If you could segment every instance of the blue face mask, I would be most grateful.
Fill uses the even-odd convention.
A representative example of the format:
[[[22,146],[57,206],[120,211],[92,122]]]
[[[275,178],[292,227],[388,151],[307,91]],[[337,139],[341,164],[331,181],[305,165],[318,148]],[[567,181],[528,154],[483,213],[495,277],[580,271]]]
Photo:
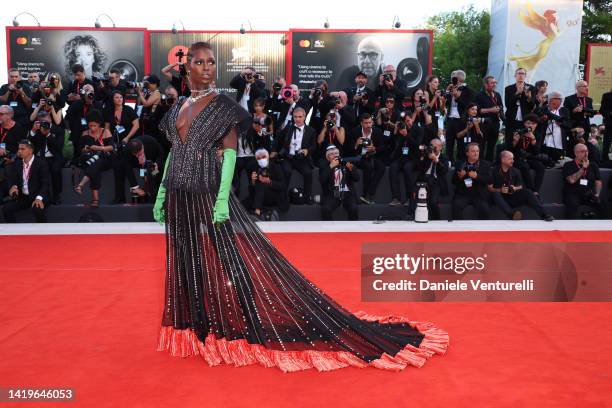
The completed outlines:
[[[259,159],[257,160],[258,164],[261,168],[263,168],[267,167],[269,162],[268,158],[262,158],[264,159]]]

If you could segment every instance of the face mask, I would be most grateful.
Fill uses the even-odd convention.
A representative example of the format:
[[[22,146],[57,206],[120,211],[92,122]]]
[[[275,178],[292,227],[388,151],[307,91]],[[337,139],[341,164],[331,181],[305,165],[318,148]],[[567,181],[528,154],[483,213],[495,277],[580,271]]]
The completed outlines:
[[[268,159],[266,158],[262,159],[259,159],[257,160],[258,164],[261,168],[264,168],[268,166]]]

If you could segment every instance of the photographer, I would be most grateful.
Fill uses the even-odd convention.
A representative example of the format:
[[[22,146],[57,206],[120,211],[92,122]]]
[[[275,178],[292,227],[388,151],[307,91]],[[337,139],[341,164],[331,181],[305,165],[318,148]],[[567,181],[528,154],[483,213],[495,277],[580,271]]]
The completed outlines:
[[[312,158],[316,151],[317,144],[316,143],[317,137],[315,129],[305,124],[306,111],[302,108],[298,107],[293,110],[293,125],[285,127],[277,139],[275,145],[273,152],[273,157],[278,157],[284,172],[284,176],[287,188],[291,180],[291,173],[293,169],[299,172],[303,177],[303,186],[306,203],[310,205],[313,203],[311,195],[313,178],[313,167]]]
[[[434,138],[427,149],[421,151],[417,164],[417,181],[423,182],[427,183],[427,202],[429,213],[429,219],[434,220],[440,220],[440,210],[439,205],[440,197],[448,195],[447,172],[448,174],[448,163],[446,158],[442,152],[442,143],[440,139]]]
[[[503,101],[501,95],[495,91],[497,82],[494,76],[486,76],[483,80],[483,89],[475,96],[475,102],[479,107],[479,114],[484,120],[481,127],[483,135],[483,141],[482,150],[486,160],[492,162],[495,157],[497,141],[498,141],[500,126],[500,120],[504,119],[503,115],[504,113]]]
[[[125,97],[128,86],[126,81],[121,78],[121,72],[117,69],[114,68],[109,71],[109,75],[102,78],[92,77],[93,81],[97,83],[98,89],[97,99],[102,101],[105,108],[109,106],[113,106],[113,102],[114,94],[118,92]]]
[[[335,107],[336,102],[336,98],[330,97],[328,83],[324,80],[317,80],[315,83],[315,87],[310,91],[309,100],[312,107],[312,111],[309,124],[312,127],[316,130],[317,134],[322,130],[323,124],[323,120],[329,111]]]
[[[15,213],[28,209],[31,209],[37,223],[46,223],[45,209],[49,201],[48,195],[49,177],[49,172],[46,161],[40,158],[34,156],[34,145],[28,140],[21,140],[18,145],[18,157],[8,170],[8,174],[7,180],[10,187],[8,193],[12,200],[5,203],[2,207],[4,218],[6,223],[16,223]]]
[[[61,111],[56,108],[56,100],[54,95],[50,94],[49,96],[39,100],[29,117],[29,121],[33,122],[37,120],[39,113],[45,112],[50,115],[55,125],[59,126],[63,124],[63,119]]]
[[[376,92],[376,96],[382,101],[386,101],[389,95],[393,97],[397,106],[400,106],[407,93],[407,84],[404,80],[397,78],[397,73],[395,67],[392,65],[385,65],[383,73],[379,77]]]
[[[600,114],[602,115],[604,128],[603,137],[602,159],[605,163],[610,161],[610,157],[609,153],[612,142],[612,91],[605,93],[602,96],[600,107]]]
[[[534,98],[534,86],[525,82],[527,74],[526,69],[518,67],[515,71],[515,84],[510,85],[505,88],[505,97],[504,103],[506,107],[506,127],[505,144],[511,143],[513,133],[523,126],[523,120],[525,116],[533,111],[535,107]]]
[[[395,104],[396,104],[395,99],[390,94],[384,102],[384,106],[379,109],[376,116],[376,124],[379,129],[381,129],[386,137],[391,137],[395,128],[395,123],[398,121],[400,114],[399,110],[397,110]]]
[[[565,163],[563,168],[564,186],[564,203],[566,206],[566,215],[567,219],[579,219],[578,209],[581,204],[589,205],[596,208],[597,212],[598,218],[605,219],[609,217],[607,203],[601,196],[602,184],[599,168],[596,164],[589,161],[588,156],[588,148],[583,144],[577,144],[574,148],[574,152],[575,160]]]
[[[522,213],[516,208],[524,205],[531,207],[540,217],[546,221],[553,221],[554,219],[551,215],[546,212],[532,191],[524,187],[520,171],[513,167],[514,161],[514,156],[512,152],[505,150],[500,153],[501,165],[493,167],[491,180],[488,186],[488,189],[492,196],[494,202],[504,213],[509,218],[516,220],[522,219]]]
[[[570,128],[569,111],[561,105],[563,97],[559,92],[551,92],[548,97],[548,102],[547,109],[536,111],[540,117],[540,122],[539,131],[543,136],[541,143],[541,152],[549,156],[551,162],[558,162],[567,156],[567,152],[571,149],[570,140]]]
[[[287,86],[285,78],[281,76],[277,76],[274,80],[272,87],[272,91],[266,99],[265,111],[270,113],[274,117],[273,120],[278,120],[280,113],[280,108],[284,99],[282,93],[281,95],[281,90]]]
[[[453,176],[453,182],[455,186],[455,192],[452,203],[452,217],[456,220],[462,220],[464,209],[471,204],[476,208],[479,219],[484,220],[490,218],[488,199],[488,186],[491,182],[490,163],[484,160],[479,160],[480,150],[478,143],[469,143],[466,148],[466,152],[467,160],[458,162],[455,166],[455,173]]]
[[[477,143],[482,157],[483,149],[483,133],[480,126],[483,124],[483,119],[477,117],[478,109],[478,105],[475,103],[470,103],[467,107],[466,112],[466,116],[461,120],[464,127],[463,130],[459,131],[456,136],[458,141],[457,146],[458,154],[465,157],[465,147],[471,143]]]
[[[351,139],[355,141],[353,144],[353,151],[359,158],[357,165],[363,172],[363,194],[358,199],[365,204],[375,204],[374,198],[377,188],[385,172],[385,160],[388,155],[386,138],[392,143],[393,139],[391,136],[384,137],[380,129],[374,127],[374,120],[369,114],[365,113],[360,117],[361,125],[353,131]]]
[[[237,89],[236,100],[244,109],[251,113],[254,113],[253,105],[253,101],[258,98],[266,98],[265,83],[260,79],[262,74],[258,74],[253,67],[246,67],[230,81],[230,87]]]
[[[125,145],[135,136],[139,129],[139,120],[134,110],[129,106],[124,104],[124,94],[119,90],[112,91],[112,104],[105,105],[104,114],[104,128],[110,131],[113,135],[117,146]]]
[[[339,125],[340,120],[337,116],[336,110],[330,110],[325,119],[325,122],[323,128],[319,134],[317,140],[318,148],[318,152],[327,152],[327,147],[332,145],[338,149],[343,150],[346,138],[345,128]],[[321,157],[322,162],[319,167],[321,168],[327,166],[327,161],[326,157]]]
[[[278,207],[281,212],[288,212],[289,203],[286,191],[287,187],[282,169],[275,161],[270,161],[267,149],[258,149],[255,153],[256,167],[250,170],[249,196],[246,201],[247,208],[252,208],[257,217],[261,219],[264,206],[269,206]]]
[[[403,113],[401,120],[396,125],[394,135],[394,146],[391,153],[391,163],[389,169],[389,177],[392,195],[391,206],[398,206],[402,204],[401,198],[400,181],[400,173],[403,173],[406,196],[405,204],[413,211],[412,200],[412,195],[416,180],[416,167],[420,157],[421,151],[419,147],[422,143],[424,136],[423,129],[414,125],[413,119],[410,115]]]
[[[576,84],[576,93],[565,98],[563,105],[570,112],[571,126],[573,128],[582,128],[587,135],[590,127],[590,119],[597,113],[593,108],[593,102],[592,98],[588,97],[588,83],[585,81],[578,81]]]
[[[95,101],[94,86],[86,83],[80,91],[80,100],[73,102],[67,110],[65,119],[70,131],[70,139],[74,148],[73,162],[72,164],[76,166],[82,149],[82,134],[87,128],[87,117],[90,112],[95,111],[102,111],[103,107],[100,101]]]
[[[253,117],[252,126],[247,132],[238,136],[237,145],[237,155],[232,185],[236,196],[240,197],[240,179],[243,171],[245,171],[248,177],[257,167],[257,162],[255,158],[255,152],[257,149],[255,146],[256,141],[260,142],[266,138],[262,136],[265,127],[261,125],[266,120]]]
[[[18,146],[19,141],[26,138],[27,131],[18,123],[13,119],[14,115],[13,109],[8,105],[0,105],[0,157],[6,161],[17,154]]]
[[[454,160],[455,146],[458,132],[465,128],[465,124],[462,118],[466,117],[466,111],[469,104],[473,102],[475,94],[465,83],[466,73],[461,70],[456,70],[451,73],[451,82],[446,89],[444,95],[446,99],[446,110],[448,113],[445,124],[446,128],[446,155],[450,161]],[[464,154],[458,154],[458,158],[463,158]]]
[[[137,113],[139,112],[141,134],[146,134],[154,137],[161,143],[163,143],[161,133],[159,130],[159,119],[156,111],[161,103],[161,93],[159,89],[160,81],[158,77],[154,75],[149,75],[144,77],[142,85],[138,84],[137,89],[139,107],[137,107]]]
[[[180,50],[174,55],[179,58],[178,62],[170,64],[162,68],[161,72],[166,79],[177,92],[177,100],[179,96],[185,97],[189,97],[191,93],[189,86],[189,82],[187,76],[187,72],[184,64],[183,59],[185,55],[182,49],[178,49]],[[178,77],[172,73],[178,68],[179,74]]]
[[[535,99],[534,103],[536,104],[536,109],[546,109],[548,104],[548,96],[547,92],[548,88],[548,82],[544,80],[540,80],[535,82]]]
[[[263,124],[266,128],[266,133],[274,134],[274,127],[273,120],[272,116],[265,112],[265,108],[266,100],[263,98],[257,98],[253,103],[254,112],[253,113],[253,118],[257,120]]]
[[[40,103],[40,101],[46,99],[53,100],[53,104],[56,112],[61,113],[66,104],[61,77],[58,73],[50,72],[42,82],[33,84],[31,87],[32,93],[32,108],[35,109]]]
[[[319,176],[322,188],[322,199],[321,212],[323,220],[332,220],[332,215],[336,208],[342,205],[348,213],[348,220],[358,220],[357,194],[353,184],[359,181],[359,175],[354,169],[353,163],[343,161],[340,155],[339,149],[333,145],[327,146],[325,156],[327,165],[321,165]]]
[[[429,107],[428,112],[432,117],[431,132],[434,138],[438,138],[439,126],[439,117],[446,115],[446,99],[442,90],[439,89],[440,83],[439,77],[435,75],[430,75],[426,81],[426,92],[428,96],[428,103]]]
[[[527,188],[531,190],[535,195],[539,195],[540,189],[544,179],[545,169],[545,165],[543,160],[548,161],[548,155],[541,155],[538,141],[536,137],[536,133],[538,125],[538,117],[534,114],[527,114],[524,119],[524,127],[514,132],[512,141],[510,145],[505,145],[505,150],[511,152],[513,156],[513,165],[519,170]],[[535,179],[531,173],[532,169],[535,173]]]
[[[367,87],[368,79],[367,75],[363,71],[359,71],[355,76],[355,80],[356,86],[345,90],[347,97],[348,105],[353,109],[356,119],[364,113],[374,114],[376,109],[375,104],[376,100],[374,91]]]
[[[411,99],[412,107],[406,111],[411,114],[414,126],[421,128],[423,131],[423,140],[421,144],[428,145],[430,140],[437,136],[436,135],[432,126],[432,118],[429,112],[430,106],[427,92],[419,88],[415,88],[412,93]]]
[[[33,94],[33,90],[32,88],[36,86],[41,82],[40,78],[40,74],[37,72],[29,72],[27,76],[27,84],[26,84],[30,89]]]
[[[130,192],[134,195],[141,197],[149,194],[151,201],[155,201],[156,196],[161,179],[163,175],[161,171],[163,164],[164,151],[159,143],[152,136],[146,135],[140,135],[128,141],[125,149],[119,154],[114,168],[115,178],[115,198],[112,204],[118,204],[125,203],[125,178],[127,177],[130,187]],[[144,177],[145,181],[145,185],[141,187],[138,183],[136,176],[133,174],[135,169],[140,172],[140,177]]]
[[[277,136],[280,131],[293,124],[293,112],[298,107],[302,108],[305,112],[309,111],[311,106],[309,100],[300,95],[297,85],[292,84],[281,89],[280,96],[284,99],[279,109],[279,116],[276,127],[277,131]]]
[[[85,68],[80,64],[74,64],[71,69],[74,76],[74,80],[66,91],[67,95],[65,99],[69,105],[79,101],[82,99],[84,89],[86,85],[90,85],[93,90],[94,98],[96,91],[96,86],[92,80],[86,78],[85,72]]]
[[[0,105],[7,105],[13,109],[13,119],[21,125],[25,129],[29,129],[30,125],[28,116],[32,105],[31,92],[27,85],[24,86],[24,81],[22,81],[19,70],[13,68],[8,71],[8,83],[3,85],[0,88]]]
[[[51,116],[48,112],[42,111],[38,113],[37,119],[29,133],[28,138],[34,145],[34,155],[46,161],[50,172],[52,185],[52,203],[57,205],[61,203],[62,181],[62,170],[64,162],[63,153],[65,128],[52,122]]]
[[[331,92],[330,95],[334,103],[334,105],[330,111],[333,110],[336,112],[335,118],[336,117],[337,126],[342,127],[348,132],[352,131],[355,127],[357,118],[356,117],[353,109],[347,105],[348,100],[345,91],[339,91],[337,92]]]
[[[99,207],[99,191],[101,184],[102,172],[111,170],[113,162],[111,155],[113,151],[113,138],[111,132],[103,127],[103,114],[99,111],[92,111],[87,114],[86,120],[88,129],[82,134],[83,148],[78,160],[80,167],[85,168],[85,175],[79,183],[74,188],[75,192],[80,195],[83,193],[83,188],[89,181],[92,194],[92,200],[89,206],[94,207]]]

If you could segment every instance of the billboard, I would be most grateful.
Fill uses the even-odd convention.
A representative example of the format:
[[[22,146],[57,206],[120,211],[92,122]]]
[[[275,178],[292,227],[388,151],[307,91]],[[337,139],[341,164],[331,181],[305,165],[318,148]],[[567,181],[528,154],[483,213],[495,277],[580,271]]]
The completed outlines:
[[[431,72],[433,32],[429,30],[291,30],[291,80],[301,89],[311,89],[317,79],[324,79],[328,82],[330,90],[341,90],[355,85],[354,78],[358,71],[364,71],[368,76],[370,88],[374,88],[378,77],[382,72],[385,65],[393,65],[396,69],[398,77],[407,81],[408,90],[425,84],[426,78]]]
[[[285,62],[286,32],[254,32],[250,31],[244,34],[237,32],[211,32],[191,31],[181,32],[174,34],[169,31],[150,31],[151,72],[159,76],[161,69],[170,64],[178,61],[177,53],[180,49],[186,54],[190,44],[200,41],[210,42],[213,47],[217,62],[217,69],[216,88],[222,92],[233,96],[236,90],[229,87],[230,80],[244,68],[248,66],[254,67],[256,71],[264,75],[268,86],[272,85],[274,76],[284,76],[286,69]],[[166,82],[162,76],[162,81]]]
[[[113,68],[119,69],[125,79],[131,81],[141,78],[147,68],[146,64],[145,29],[141,28],[107,28],[93,29],[89,28],[7,27],[7,40],[8,66],[19,69],[24,77],[30,72],[37,72],[44,75],[49,72],[56,72],[61,75],[64,88],[73,80],[70,67],[76,63],[82,64],[85,68],[87,77],[102,75]]]
[[[527,82],[532,83],[538,80],[548,80],[548,91],[560,91],[565,96],[575,93],[574,86],[579,76],[579,50],[581,38],[582,8],[583,0],[523,0],[519,1],[499,0],[492,0],[490,32],[492,38],[489,52],[488,73],[498,78],[498,88],[501,92],[505,86],[514,83],[514,71],[520,67],[527,69]]]
[[[586,79],[589,84],[589,96],[593,98],[593,103],[594,109],[600,109],[601,98],[603,94],[612,91],[612,44],[588,44],[587,53],[587,60]]]

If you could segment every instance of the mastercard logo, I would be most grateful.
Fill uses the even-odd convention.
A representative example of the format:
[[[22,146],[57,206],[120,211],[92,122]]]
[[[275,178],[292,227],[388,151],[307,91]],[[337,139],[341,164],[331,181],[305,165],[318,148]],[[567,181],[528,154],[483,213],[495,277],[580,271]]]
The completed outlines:
[[[310,47],[311,43],[309,40],[303,40],[299,41],[299,46],[303,48],[307,48]]]
[[[28,41],[26,37],[19,37],[16,39],[16,43],[19,45],[25,45],[29,42]]]

